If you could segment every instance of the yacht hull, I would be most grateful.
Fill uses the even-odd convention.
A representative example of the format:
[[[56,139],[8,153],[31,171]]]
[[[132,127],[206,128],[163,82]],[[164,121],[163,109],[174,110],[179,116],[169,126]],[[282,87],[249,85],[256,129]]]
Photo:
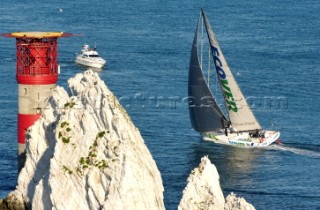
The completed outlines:
[[[266,147],[275,142],[279,142],[280,132],[276,131],[265,131],[264,137],[250,137],[249,132],[245,132],[233,133],[228,132],[228,134],[226,137],[224,130],[219,130],[221,131],[213,132],[205,132],[201,133],[202,139],[206,141],[211,141],[215,143],[229,145],[239,147],[253,148],[256,147]]]

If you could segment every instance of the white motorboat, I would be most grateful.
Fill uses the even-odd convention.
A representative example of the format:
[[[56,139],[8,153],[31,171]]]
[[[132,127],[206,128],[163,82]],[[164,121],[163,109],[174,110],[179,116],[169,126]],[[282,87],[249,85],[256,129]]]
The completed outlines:
[[[85,44],[82,49],[81,53],[80,54],[76,54],[76,58],[75,62],[78,64],[96,68],[101,68],[106,64],[106,60],[100,57],[97,51],[96,52],[96,47],[92,48],[94,49],[90,49],[89,45]]]

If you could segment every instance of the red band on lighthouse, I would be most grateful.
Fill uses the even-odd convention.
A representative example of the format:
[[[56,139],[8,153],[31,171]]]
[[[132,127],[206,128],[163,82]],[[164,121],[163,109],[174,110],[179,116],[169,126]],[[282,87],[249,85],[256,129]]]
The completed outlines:
[[[18,114],[18,143],[23,144],[25,144],[26,140],[26,133],[28,128],[33,125],[35,121],[39,119],[41,116],[41,114],[35,115]]]
[[[52,84],[56,84],[56,83],[58,79],[58,75],[56,74],[57,75],[38,76],[20,75],[17,74],[16,77],[18,84],[22,84],[37,85]]]

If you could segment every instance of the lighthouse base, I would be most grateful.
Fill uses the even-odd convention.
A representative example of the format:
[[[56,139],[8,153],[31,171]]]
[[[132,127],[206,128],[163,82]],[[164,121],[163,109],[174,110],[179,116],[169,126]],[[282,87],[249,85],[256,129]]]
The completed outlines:
[[[26,158],[26,153],[25,148],[26,150],[26,146],[27,145],[23,144],[18,143],[18,171],[19,173],[24,166]]]

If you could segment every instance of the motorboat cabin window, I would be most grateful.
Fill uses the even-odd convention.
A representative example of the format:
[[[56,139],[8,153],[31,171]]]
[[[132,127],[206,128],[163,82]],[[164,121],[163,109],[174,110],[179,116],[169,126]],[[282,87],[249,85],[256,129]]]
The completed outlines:
[[[99,55],[89,55],[89,57],[99,57]]]

